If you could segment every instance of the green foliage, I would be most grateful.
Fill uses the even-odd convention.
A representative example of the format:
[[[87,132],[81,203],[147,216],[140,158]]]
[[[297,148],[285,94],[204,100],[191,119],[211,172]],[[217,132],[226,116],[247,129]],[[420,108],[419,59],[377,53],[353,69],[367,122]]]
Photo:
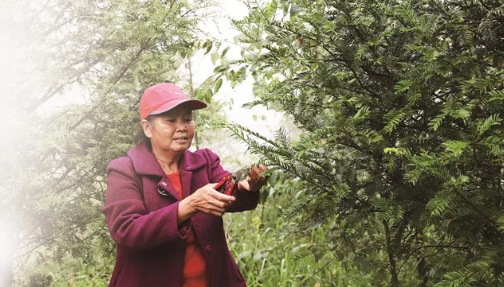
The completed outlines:
[[[286,1],[274,0],[262,5],[248,1],[249,14],[245,19],[233,21],[241,35],[235,39],[244,49],[242,59],[231,61],[223,57],[214,75],[239,83],[244,78],[236,74],[249,73],[255,80],[255,99],[249,106],[260,105],[285,112],[302,132],[299,142],[290,142],[282,129],[276,138],[269,139],[238,125],[229,126],[234,134],[249,145],[251,151],[261,156],[264,162],[288,174],[294,181],[292,188],[303,194],[292,204],[291,215],[303,214],[298,220],[309,226],[319,226],[332,221],[337,232],[327,234],[326,244],[342,246],[343,252],[332,250],[339,258],[353,262],[358,270],[366,270],[375,285],[406,286],[496,286],[503,276],[504,236],[502,225],[504,194],[502,187],[503,90],[504,32],[503,6],[497,1]],[[370,256],[363,260],[354,254],[362,253]]]
[[[22,56],[9,58],[7,64],[13,69],[2,78],[3,99],[10,109],[2,117],[2,121],[16,123],[1,129],[10,139],[2,143],[1,178],[5,183],[0,190],[0,222],[9,228],[9,236],[16,245],[10,247],[15,258],[4,267],[13,267],[13,285],[18,286],[45,286],[64,277],[71,283],[75,279],[67,273],[50,273],[57,264],[68,263],[73,265],[68,272],[75,271],[85,276],[98,270],[78,270],[83,266],[100,266],[102,273],[87,277],[90,281],[75,286],[98,286],[97,282],[108,280],[112,255],[115,247],[107,231],[101,211],[106,187],[105,172],[108,162],[124,154],[135,142],[134,134],[140,129],[138,117],[138,102],[144,88],[155,83],[166,81],[192,84],[180,69],[197,50],[212,47],[211,42],[199,40],[198,22],[207,14],[204,10],[212,2],[172,1],[44,1],[8,1],[3,14],[2,32],[13,46],[11,53],[17,56],[15,47],[24,52]],[[59,100],[73,97],[80,98],[77,102],[58,107],[51,105]],[[3,29],[10,25],[23,28],[16,33]],[[98,251],[102,256],[103,262],[96,261]],[[215,111],[219,109],[219,105],[214,105]]]
[[[10,140],[2,143],[0,220],[11,219],[12,239],[19,244],[15,265],[15,284],[22,286],[100,286],[111,269],[113,247],[99,211],[104,193],[104,174],[107,162],[125,152],[133,143],[132,134],[137,128],[138,97],[146,86],[163,80],[181,81],[184,75],[177,71],[197,49],[212,54],[216,72],[191,95],[209,102],[227,80],[234,86],[252,75],[256,99],[249,106],[259,105],[285,112],[302,134],[294,141],[284,128],[272,139],[238,125],[228,123],[227,127],[272,169],[266,203],[252,213],[228,217],[230,247],[251,286],[504,286],[504,192],[502,188],[504,88],[504,8],[499,1],[345,1],[273,0],[262,4],[248,0],[249,16],[232,22],[241,34],[235,39],[243,49],[240,59],[229,59],[228,49],[212,39],[197,39],[197,22],[207,1],[102,1],[91,4],[80,1],[7,1],[1,17],[24,25],[29,33],[2,32],[11,42],[22,45],[4,65],[12,68],[1,76],[3,99],[12,109],[2,114]],[[42,108],[54,97],[71,93],[84,94],[85,102],[47,114]],[[202,121],[211,118],[211,114],[201,114]]]
[[[65,287],[75,286],[84,287],[92,286],[95,287],[104,287],[108,286],[108,281],[116,259],[112,256],[104,254],[99,246],[91,247],[93,255],[93,260],[89,262],[82,261],[84,260],[76,256],[67,255],[63,256],[59,262],[47,262],[29,270],[29,273],[20,278],[14,286],[42,286]],[[40,279],[42,277],[47,278],[47,283]]]
[[[306,231],[305,236],[298,238],[292,238],[291,233],[294,226],[291,218],[286,217],[284,210],[290,203],[291,194],[284,194],[271,197],[266,203],[254,211],[241,214],[226,215],[226,222],[229,246],[249,286],[253,287],[264,286],[317,286],[316,284],[323,286],[372,286],[367,275],[353,270],[350,265],[343,268],[344,263],[338,261],[331,250],[337,247],[331,246],[325,246],[326,238],[325,234],[330,226],[318,226]],[[353,284],[347,285],[343,283],[350,278]],[[276,188],[281,189],[287,187],[277,183]],[[311,253],[317,248],[317,254]]]

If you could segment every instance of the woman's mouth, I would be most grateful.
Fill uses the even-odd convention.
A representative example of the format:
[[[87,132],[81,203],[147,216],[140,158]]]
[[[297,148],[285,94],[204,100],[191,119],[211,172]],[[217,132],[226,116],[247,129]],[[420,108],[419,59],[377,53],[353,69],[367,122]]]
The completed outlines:
[[[172,139],[176,142],[186,142],[188,139],[188,137],[179,137]]]

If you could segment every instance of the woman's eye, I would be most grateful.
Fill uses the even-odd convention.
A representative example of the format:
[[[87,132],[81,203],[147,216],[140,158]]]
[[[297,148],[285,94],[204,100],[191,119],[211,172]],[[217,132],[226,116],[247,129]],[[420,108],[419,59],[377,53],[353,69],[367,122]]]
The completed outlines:
[[[171,123],[175,123],[176,121],[176,119],[170,118],[166,120]]]
[[[191,122],[192,120],[192,118],[185,118],[184,121],[187,122]]]

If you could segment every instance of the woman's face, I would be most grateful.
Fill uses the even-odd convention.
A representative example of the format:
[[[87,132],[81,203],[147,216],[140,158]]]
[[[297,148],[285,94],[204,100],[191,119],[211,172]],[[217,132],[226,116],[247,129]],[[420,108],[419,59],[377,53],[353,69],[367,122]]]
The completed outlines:
[[[151,142],[153,151],[178,155],[182,153],[190,147],[194,136],[195,126],[193,119],[192,111],[187,108],[183,105],[181,105],[160,115],[156,115],[152,121],[143,120],[142,125],[144,132]]]

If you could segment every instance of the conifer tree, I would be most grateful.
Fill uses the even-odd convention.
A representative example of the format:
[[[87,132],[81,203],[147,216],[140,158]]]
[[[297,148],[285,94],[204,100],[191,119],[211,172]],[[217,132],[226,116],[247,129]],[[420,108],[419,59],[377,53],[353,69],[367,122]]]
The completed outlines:
[[[285,112],[302,132],[300,140],[293,143],[282,129],[276,138],[269,139],[235,124],[229,127],[268,163],[294,178],[291,189],[293,195],[301,191],[304,195],[291,207],[291,212],[306,214],[305,220],[299,224],[298,232],[308,232],[322,222],[334,221],[321,250],[336,253],[349,266],[356,267],[362,279],[361,286],[504,286],[504,195],[503,184],[504,40],[504,7],[499,0],[441,1],[437,0],[363,1],[272,0],[263,5],[247,0],[251,12],[245,19],[233,22],[241,34],[236,40],[244,49],[240,60],[222,59],[215,76],[239,82],[248,74],[255,78],[255,101],[249,105],[259,105]]]

